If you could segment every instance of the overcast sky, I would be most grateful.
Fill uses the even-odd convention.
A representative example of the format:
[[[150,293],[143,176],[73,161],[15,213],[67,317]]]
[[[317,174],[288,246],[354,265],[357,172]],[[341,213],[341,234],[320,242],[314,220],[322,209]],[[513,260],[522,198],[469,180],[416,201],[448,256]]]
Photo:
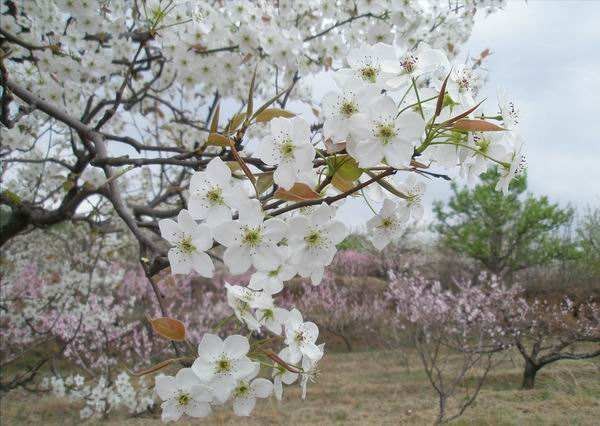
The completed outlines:
[[[565,205],[569,203],[575,207],[600,206],[600,1],[525,1],[509,0],[506,8],[489,16],[479,16],[470,39],[462,49],[463,55],[477,56],[483,49],[490,48],[492,53],[485,63],[489,80],[481,95],[495,103],[497,88],[504,88],[512,95],[520,111],[521,132],[527,144],[529,188],[532,193],[549,195],[550,199]],[[339,215],[350,225],[357,226],[370,215],[368,208],[357,200],[342,208]],[[428,187],[426,203],[430,216],[431,202],[436,199],[445,199],[450,195],[449,185],[444,182],[432,182]]]

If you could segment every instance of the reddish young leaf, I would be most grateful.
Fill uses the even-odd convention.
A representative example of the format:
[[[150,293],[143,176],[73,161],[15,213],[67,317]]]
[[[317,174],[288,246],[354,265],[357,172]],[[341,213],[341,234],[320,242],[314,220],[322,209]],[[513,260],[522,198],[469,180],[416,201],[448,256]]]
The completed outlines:
[[[468,116],[470,114],[478,108],[485,100],[486,99],[483,100],[473,107],[455,117],[452,118],[442,123],[442,126],[448,126],[456,121]]]
[[[503,131],[508,130],[497,125],[483,120],[467,119],[462,119],[453,123],[452,128],[455,129],[469,131],[479,131],[483,132],[488,131]]]
[[[255,67],[253,75],[251,80],[250,87],[247,104],[246,116],[248,119],[252,116],[253,112],[253,99],[255,86],[255,82],[258,66],[258,62]]]
[[[235,114],[231,119],[227,126],[226,130],[224,131],[228,134],[233,134],[244,121],[246,117],[246,113],[244,112],[240,112],[242,113]]]
[[[154,331],[160,336],[170,340],[177,341],[184,341],[186,334],[185,325],[180,321],[172,318],[166,317],[160,317],[153,319],[149,319],[151,325]]]
[[[319,199],[320,195],[307,185],[302,183],[295,183],[293,187],[289,191],[282,188],[278,188],[274,194],[274,198],[282,200],[291,201],[302,201]]]
[[[216,108],[214,110],[212,119],[210,125],[210,132],[215,134],[218,130],[218,126],[220,110],[220,104],[217,104]]]
[[[207,139],[207,144],[209,145],[226,147],[230,146],[230,142],[229,138],[218,133],[210,133]]]
[[[425,169],[429,168],[430,165],[427,165],[423,163],[417,161],[413,159],[412,158],[410,165],[411,166],[416,168],[420,168]]]
[[[438,96],[436,107],[435,114],[436,117],[440,115],[443,105],[446,90],[446,86],[449,78],[450,77],[450,73],[449,73],[443,82],[442,86],[441,87],[440,92]]]

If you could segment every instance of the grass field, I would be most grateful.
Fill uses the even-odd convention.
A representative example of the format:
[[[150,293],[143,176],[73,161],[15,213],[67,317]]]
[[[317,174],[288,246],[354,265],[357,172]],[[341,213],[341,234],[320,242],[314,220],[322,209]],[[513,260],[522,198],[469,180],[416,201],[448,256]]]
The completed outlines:
[[[274,399],[259,401],[252,418],[236,418],[229,407],[220,409],[208,420],[183,422],[179,424],[302,425],[356,424],[432,424],[435,419],[437,402],[415,355],[411,354],[404,366],[398,352],[392,351],[328,354],[322,363],[322,370],[318,382],[310,385],[306,402],[300,400],[297,386],[287,387],[284,392],[284,402],[280,404]],[[518,389],[521,377],[520,361],[516,356],[513,363],[509,358],[491,373],[475,404],[460,418],[452,424],[460,425],[600,425],[600,360],[555,363],[539,372],[535,391],[522,391]],[[133,418],[124,413],[111,413],[107,420],[82,422],[78,417],[79,407],[64,400],[14,391],[1,401],[1,425],[73,425],[77,424],[148,425],[160,424],[159,413],[147,414]]]

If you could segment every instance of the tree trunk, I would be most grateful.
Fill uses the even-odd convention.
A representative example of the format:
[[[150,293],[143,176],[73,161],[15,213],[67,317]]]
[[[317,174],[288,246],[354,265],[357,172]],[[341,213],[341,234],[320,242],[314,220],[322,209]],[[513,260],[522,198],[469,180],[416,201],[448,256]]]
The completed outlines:
[[[343,334],[339,334],[340,338],[341,337],[345,344],[348,352],[352,352],[352,348],[353,349],[351,344],[349,338],[348,338]]]
[[[523,375],[522,389],[534,389],[535,379],[536,375],[539,369],[539,367],[529,360],[525,360],[525,367]]]
[[[435,424],[438,425],[445,423],[445,417],[446,401],[446,397],[444,394],[440,393],[438,394],[439,398],[439,406],[438,415]]]

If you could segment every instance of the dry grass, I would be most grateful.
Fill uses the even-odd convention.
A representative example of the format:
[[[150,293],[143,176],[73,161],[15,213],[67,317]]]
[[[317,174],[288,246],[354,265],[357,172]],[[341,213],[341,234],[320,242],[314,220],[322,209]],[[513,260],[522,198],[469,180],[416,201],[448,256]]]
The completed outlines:
[[[285,401],[280,405],[273,399],[259,402],[253,417],[246,419],[235,418],[229,408],[217,410],[216,414],[208,420],[182,423],[180,424],[307,425],[350,424],[381,424],[385,425],[410,424],[432,424],[436,414],[436,401],[416,358],[409,357],[408,367],[399,362],[399,353],[392,351],[378,351],[347,354],[328,354],[322,364],[322,373],[318,383],[312,384],[306,401],[300,401],[297,387],[286,388]],[[520,376],[519,361],[516,357],[515,364],[508,360],[494,370],[476,402],[455,424],[476,425],[597,425],[600,418],[600,364],[596,361],[558,363],[540,371],[535,391],[519,391]],[[73,425],[82,423],[78,417],[79,406],[54,398],[14,392],[1,401],[1,425]],[[158,413],[132,418],[123,413],[111,413],[109,419],[101,423],[112,425],[152,425],[160,423]],[[99,421],[89,421],[85,424],[99,424]]]

